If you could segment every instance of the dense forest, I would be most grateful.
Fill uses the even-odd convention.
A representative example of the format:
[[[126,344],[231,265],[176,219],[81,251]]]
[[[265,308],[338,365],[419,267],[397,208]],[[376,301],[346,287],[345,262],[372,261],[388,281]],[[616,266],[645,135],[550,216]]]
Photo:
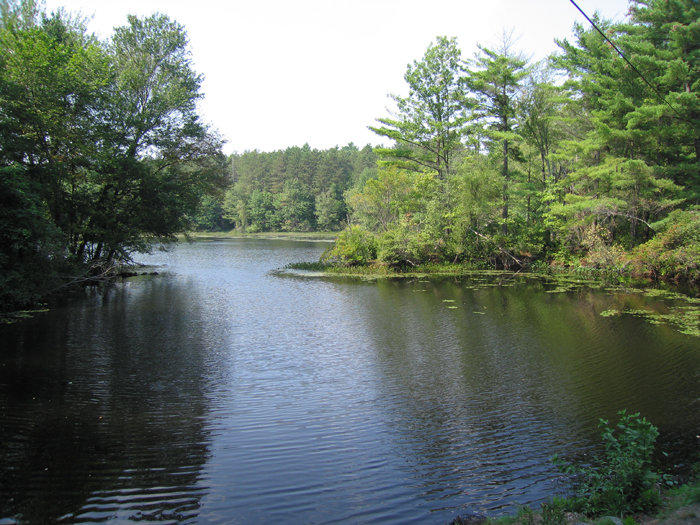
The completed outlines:
[[[370,145],[360,149],[350,144],[344,147],[325,150],[315,150],[306,145],[269,153],[254,151],[230,155],[229,186],[217,195],[207,195],[203,197],[199,213],[195,218],[195,228],[203,230],[221,230],[234,228],[251,233],[265,231],[338,231],[347,221],[348,210],[345,196],[349,190],[360,190],[367,180],[377,177],[377,157]]]
[[[617,24],[594,17],[590,25],[575,25],[573,39],[557,41],[559,52],[543,63],[532,63],[515,51],[506,36],[496,48],[480,46],[473,57],[465,60],[456,40],[442,37],[433,42],[422,57],[406,68],[407,96],[394,96],[396,112],[377,121],[374,131],[394,144],[376,151],[380,158],[377,177],[366,181],[362,188],[345,194],[351,223],[324,258],[339,264],[361,264],[373,261],[395,267],[410,267],[428,262],[452,262],[492,268],[542,268],[556,265],[658,277],[700,280],[700,4],[693,0],[639,0],[630,2],[629,21]]]
[[[185,29],[165,16],[131,17],[104,42],[89,34],[82,20],[64,12],[46,14],[35,0],[0,0],[0,301],[4,310],[25,306],[66,285],[106,275],[136,252],[190,230],[291,231],[341,231],[324,260],[340,265],[377,264],[399,269],[427,263],[453,263],[490,268],[576,267],[700,281],[700,4],[694,0],[632,0],[627,22],[613,23],[594,16],[591,24],[575,26],[573,39],[557,41],[560,50],[547,60],[533,64],[504,37],[497,47],[479,46],[473,57],[465,57],[454,38],[439,37],[405,70],[406,95],[392,95],[395,111],[370,126],[384,147],[350,145],[319,151],[307,145],[274,152],[249,151],[224,157],[219,136],[200,121],[196,109],[202,79],[192,69]]]
[[[427,263],[450,262],[488,268],[578,267],[664,278],[700,279],[700,47],[699,4],[691,0],[631,2],[628,22],[614,23],[594,17],[591,25],[575,25],[573,41],[558,40],[559,52],[541,63],[531,63],[504,37],[497,48],[479,47],[473,58],[464,58],[455,38],[438,37],[406,70],[407,96],[393,95],[395,113],[378,119],[372,128],[389,147],[375,148],[376,167],[368,149],[346,148],[320,152],[301,147],[273,153],[250,152],[232,157],[232,186],[211,205],[209,218],[199,221],[200,227],[233,227],[248,231],[333,229],[344,225],[334,248],[325,255],[326,261],[347,265],[378,263],[399,269]]]
[[[173,238],[174,234],[188,228],[202,198],[225,182],[227,159],[221,152],[221,140],[201,123],[196,111],[202,79],[192,71],[186,33],[182,27],[161,14],[145,18],[128,17],[127,25],[115,29],[110,41],[102,42],[87,33],[83,21],[63,12],[46,14],[35,0],[0,0],[0,305],[7,310],[31,304],[52,291],[110,273],[118,262],[128,261],[133,251],[147,250],[153,241]]]

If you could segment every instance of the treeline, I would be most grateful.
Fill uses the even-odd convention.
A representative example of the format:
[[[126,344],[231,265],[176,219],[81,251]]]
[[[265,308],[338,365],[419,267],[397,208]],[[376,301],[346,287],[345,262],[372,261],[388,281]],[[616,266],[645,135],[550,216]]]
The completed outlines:
[[[366,181],[361,189],[345,194],[351,223],[324,258],[339,264],[379,263],[396,267],[409,267],[428,262],[450,262],[497,268],[528,268],[547,265],[580,266],[655,276],[700,280],[700,4],[693,0],[632,0],[629,22],[614,23],[594,17],[598,29],[575,25],[575,39],[558,41],[560,51],[545,62],[533,64],[515,52],[506,37],[497,50],[481,46],[473,58],[464,59],[455,39],[439,38],[405,72],[408,96],[394,96],[396,112],[379,120],[373,130],[393,143],[392,147],[377,150],[380,160],[377,176]]]
[[[53,290],[108,274],[117,263],[129,261],[132,251],[147,250],[153,241],[171,239],[173,234],[189,229],[202,197],[224,183],[227,159],[220,151],[220,139],[199,121],[195,105],[200,96],[201,78],[192,70],[186,34],[182,26],[160,14],[141,19],[130,16],[125,26],[116,28],[110,40],[102,41],[87,33],[83,21],[63,12],[47,14],[35,0],[0,0],[0,310],[10,310],[31,304]]]
[[[529,268],[546,265],[578,266],[700,281],[700,4],[694,0],[632,0],[629,22],[615,23],[594,18],[599,30],[577,24],[573,41],[559,41],[560,53],[535,65],[515,52],[506,39],[496,50],[481,46],[472,59],[464,59],[455,39],[439,38],[406,70],[407,96],[394,96],[396,111],[371,127],[389,147],[379,148],[348,146],[320,151],[303,146],[270,153],[250,152],[224,157],[218,136],[202,124],[195,110],[202,80],[192,69],[185,30],[165,16],[131,17],[104,42],[87,33],[83,21],[63,12],[46,14],[35,0],[0,0],[0,310],[22,307],[67,284],[104,275],[134,252],[193,228],[265,231],[343,230],[325,259],[342,264],[378,263],[399,268],[430,262],[449,262],[496,268]]]
[[[373,148],[369,146],[359,149],[353,143],[344,147],[321,150],[312,149],[307,145],[268,153],[255,151],[231,155],[229,159],[229,187],[217,194],[204,196],[196,222],[197,229],[220,230],[233,228],[249,232],[272,231],[338,231],[347,221],[348,211],[345,196],[346,192],[354,188],[361,188],[366,180],[376,177],[377,160]]]

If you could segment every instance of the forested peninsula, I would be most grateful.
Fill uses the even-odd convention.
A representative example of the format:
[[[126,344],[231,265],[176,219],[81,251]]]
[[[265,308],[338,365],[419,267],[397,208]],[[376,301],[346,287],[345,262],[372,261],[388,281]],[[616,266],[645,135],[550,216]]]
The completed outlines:
[[[217,133],[202,123],[196,111],[202,79],[193,71],[184,27],[164,16],[132,17],[105,42],[88,33],[82,20],[66,12],[47,14],[35,0],[0,0],[0,301],[3,311],[27,307],[68,286],[108,276],[137,253],[187,231],[336,231],[338,239],[322,258],[330,265],[383,267],[399,271],[427,264],[452,264],[475,268],[535,270],[571,268],[698,283],[700,276],[700,7],[695,0],[632,0],[627,21],[616,23],[594,16],[590,25],[575,25],[572,40],[557,40],[559,52],[536,64],[505,35],[498,45],[464,53],[455,38],[437,37],[405,71],[406,94],[392,95],[394,110],[369,124],[384,147],[348,145],[325,150],[297,146],[274,152],[248,151],[225,156]]]
[[[465,58],[455,38],[437,37],[422,57],[406,67],[407,96],[392,95],[396,110],[370,128],[392,146],[375,148],[376,168],[363,164],[345,177],[328,176],[345,150],[317,154],[318,159],[330,154],[324,185],[314,173],[313,155],[307,149],[273,153],[243,171],[225,195],[222,213],[239,228],[268,229],[327,228],[344,221],[345,227],[323,259],[335,265],[377,265],[399,270],[431,263],[448,263],[480,268],[508,269],[587,268],[612,273],[697,282],[700,277],[700,8],[694,1],[651,1],[631,1],[628,23],[614,23],[594,17],[591,26],[575,25],[573,40],[557,40],[559,52],[542,62],[532,63],[504,36],[496,48],[480,46],[472,58]],[[305,188],[316,194],[315,221],[310,198],[305,219],[284,217],[290,206],[296,209]],[[250,153],[235,160],[250,162]]]

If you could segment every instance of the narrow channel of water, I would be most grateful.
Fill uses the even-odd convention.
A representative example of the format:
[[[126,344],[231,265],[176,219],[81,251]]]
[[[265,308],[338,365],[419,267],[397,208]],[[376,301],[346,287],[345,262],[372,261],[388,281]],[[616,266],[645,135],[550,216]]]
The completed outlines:
[[[596,450],[598,417],[613,417],[619,408],[640,411],[661,428],[661,447],[672,452],[672,461],[685,462],[700,453],[700,342],[666,325],[653,325],[634,317],[603,317],[599,314],[627,299],[585,289],[550,294],[551,286],[530,279],[505,287],[467,279],[396,279],[374,282],[279,275],[271,271],[290,262],[318,259],[323,243],[241,239],[193,243],[140,258],[159,267],[160,275],[133,279],[17,324],[0,327],[0,523],[132,521],[203,523],[444,523],[463,512],[496,514],[539,503],[561,487],[559,474],[548,459],[555,452],[571,458]]]

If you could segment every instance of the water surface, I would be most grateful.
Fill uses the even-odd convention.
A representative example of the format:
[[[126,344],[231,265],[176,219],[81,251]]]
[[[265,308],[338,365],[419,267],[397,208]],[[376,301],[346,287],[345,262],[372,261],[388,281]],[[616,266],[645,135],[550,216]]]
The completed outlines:
[[[673,452],[671,462],[685,462],[699,451],[700,349],[697,339],[634,317],[601,317],[600,313],[636,297],[612,296],[590,289],[550,294],[551,286],[529,278],[513,286],[491,286],[465,279],[396,279],[377,281],[311,278],[270,272],[290,262],[317,260],[324,243],[237,239],[186,244],[139,259],[158,266],[160,275],[129,280],[14,325],[1,327],[0,382],[0,523],[132,521],[208,523],[444,523],[463,512],[496,514],[515,511],[518,505],[535,505],[565,486],[548,459],[554,453],[573,458],[596,450],[598,417],[613,417],[619,408],[640,411],[661,428],[661,447]]]

